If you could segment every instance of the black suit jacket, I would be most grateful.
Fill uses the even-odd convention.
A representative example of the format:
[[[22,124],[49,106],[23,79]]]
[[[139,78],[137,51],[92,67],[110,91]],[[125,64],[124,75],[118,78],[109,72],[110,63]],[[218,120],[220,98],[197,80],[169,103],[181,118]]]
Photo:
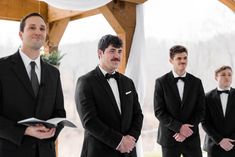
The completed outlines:
[[[228,98],[225,116],[224,116],[221,103],[220,96],[217,91],[217,89],[215,89],[206,94],[206,114],[205,119],[202,124],[203,128],[206,132],[207,134],[205,138],[204,146],[204,150],[209,151],[207,152],[216,151],[221,152],[222,148],[219,146],[219,142],[224,138],[228,138],[235,139],[235,124],[234,126],[235,118],[235,89],[231,88]],[[231,157],[226,154],[226,157]],[[234,149],[233,147],[233,151],[235,152]],[[233,157],[235,154],[234,152]],[[224,153],[226,153],[225,150]]]
[[[41,157],[54,157],[55,155],[54,141],[60,130],[61,129],[57,129],[57,132],[54,138],[42,140],[28,136],[25,136],[24,134],[26,127],[21,125],[17,125],[17,121],[28,118],[33,117],[45,120],[56,117],[65,117],[65,113],[59,72],[57,69],[41,60],[41,80],[39,92],[37,97],[35,97],[30,81],[23,62],[19,53],[18,52],[8,57],[0,59],[0,157],[31,157],[35,156],[36,149],[37,147]]]
[[[154,96],[154,109],[155,115],[160,122],[158,129],[158,135],[157,142],[161,145],[166,147],[175,145],[178,143],[173,137],[174,134],[179,132],[181,125],[186,123],[194,125],[193,130],[194,131],[193,135],[186,139],[183,143],[188,144],[200,145],[200,141],[199,137],[198,126],[199,122],[201,122],[204,116],[205,110],[205,100],[203,87],[201,81],[199,79],[188,73],[186,75],[183,96],[183,100],[181,101],[176,83],[172,72],[170,72],[156,80]]]
[[[82,123],[85,129],[85,134],[81,157],[95,157],[99,156],[106,157],[119,157],[123,155],[116,150],[116,148],[121,140],[123,135],[131,135],[137,140],[141,132],[143,117],[139,102],[138,101],[138,97],[132,80],[123,75],[118,73],[119,75],[118,83],[121,105],[121,115],[119,111],[113,94],[111,88],[98,66],[96,69],[83,76],[78,79],[76,89],[75,97],[77,109]],[[136,157],[136,152],[134,149],[130,154],[126,154],[125,156],[132,157]]]

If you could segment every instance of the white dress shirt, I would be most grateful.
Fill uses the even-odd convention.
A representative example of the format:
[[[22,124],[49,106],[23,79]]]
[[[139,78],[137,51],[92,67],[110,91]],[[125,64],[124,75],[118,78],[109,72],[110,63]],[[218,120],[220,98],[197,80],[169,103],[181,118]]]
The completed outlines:
[[[226,93],[221,93],[220,95],[221,105],[222,103],[222,108],[224,116],[225,116],[226,112],[226,110],[228,99],[228,94]],[[222,89],[218,87],[217,86],[217,90],[220,91],[226,90],[230,90],[230,88],[226,89]]]
[[[177,83],[176,82],[177,86],[181,100],[183,99],[184,85],[184,81],[183,81],[179,79]],[[180,76],[173,71],[175,70],[172,70],[172,71],[174,78],[179,77],[186,77],[186,73],[181,76]]]
[[[41,76],[41,67],[40,60],[40,56],[38,57],[34,60],[30,59],[27,55],[20,50],[19,51],[19,52],[25,67],[30,80],[31,80],[31,73],[30,75],[31,69],[31,64],[30,66],[31,61],[34,61],[36,63],[35,67],[35,71],[37,75],[39,84],[40,84]]]
[[[109,78],[111,79],[107,80],[111,88],[115,98],[117,105],[118,108],[121,114],[121,107],[120,98],[118,86],[117,81],[113,78]],[[99,67],[101,71],[104,75],[105,76],[107,72],[99,66]]]

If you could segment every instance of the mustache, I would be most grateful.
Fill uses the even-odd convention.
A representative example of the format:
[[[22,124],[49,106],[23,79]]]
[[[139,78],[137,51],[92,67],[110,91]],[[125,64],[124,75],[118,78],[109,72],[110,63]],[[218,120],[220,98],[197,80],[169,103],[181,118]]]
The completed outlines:
[[[114,58],[110,61],[120,61],[120,59],[118,58]]]

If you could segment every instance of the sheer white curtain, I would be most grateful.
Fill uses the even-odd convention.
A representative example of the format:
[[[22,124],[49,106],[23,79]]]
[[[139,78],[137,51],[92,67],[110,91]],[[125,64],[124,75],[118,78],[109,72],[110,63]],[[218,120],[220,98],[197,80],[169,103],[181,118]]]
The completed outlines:
[[[138,93],[139,99],[141,106],[142,106],[144,102],[143,102],[145,94],[145,76],[144,72],[145,44],[144,25],[143,6],[142,4],[138,5],[137,4],[136,12],[137,10],[136,17],[136,26],[134,35],[130,52],[130,56],[129,57],[125,74],[126,75],[131,78],[134,82],[136,89]],[[139,157],[143,157],[142,140],[141,135],[136,145],[137,151],[137,156]]]
[[[113,0],[41,0],[43,1],[54,7],[62,9],[71,10],[75,10],[84,11],[94,9],[102,6],[112,1]]]

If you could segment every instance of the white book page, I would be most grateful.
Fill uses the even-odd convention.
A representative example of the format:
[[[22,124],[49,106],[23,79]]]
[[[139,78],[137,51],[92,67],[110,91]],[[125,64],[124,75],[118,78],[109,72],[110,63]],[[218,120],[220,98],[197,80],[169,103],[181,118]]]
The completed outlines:
[[[55,125],[64,120],[66,120],[66,118],[54,118],[47,120],[48,123],[55,124]]]
[[[33,117],[31,118],[25,119],[18,122],[18,123],[31,122],[44,122],[44,121]]]

